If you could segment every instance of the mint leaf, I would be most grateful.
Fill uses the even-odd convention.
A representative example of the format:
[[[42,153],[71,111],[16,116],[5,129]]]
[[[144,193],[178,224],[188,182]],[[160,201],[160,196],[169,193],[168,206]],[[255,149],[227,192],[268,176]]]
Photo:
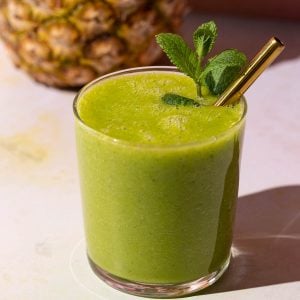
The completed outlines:
[[[229,85],[235,78],[236,80],[236,75],[238,75],[240,71],[240,68],[235,66],[226,66],[223,68],[217,69],[208,73],[205,79],[206,84],[214,95],[218,95],[222,94]]]
[[[237,50],[233,49],[229,49],[224,51],[210,60],[201,75],[201,83],[207,85],[209,89],[214,95],[218,95],[222,93],[228,87],[230,83],[236,79],[241,71],[247,63],[247,59],[245,55]]]
[[[214,44],[217,37],[217,29],[216,25],[214,21],[210,21],[210,22],[205,23],[198,27],[198,29],[194,32],[193,37],[194,45],[199,59],[202,60],[211,50]]]
[[[199,103],[198,103],[192,99],[186,97],[171,93],[166,93],[162,98],[162,99],[166,104],[173,105],[191,106],[200,106]]]
[[[179,35],[168,33],[161,33],[156,36],[156,40],[157,42],[169,58],[172,63],[177,66],[178,69],[196,81],[196,73],[198,73],[199,66],[199,62],[196,53],[191,49],[189,47],[183,39]]]

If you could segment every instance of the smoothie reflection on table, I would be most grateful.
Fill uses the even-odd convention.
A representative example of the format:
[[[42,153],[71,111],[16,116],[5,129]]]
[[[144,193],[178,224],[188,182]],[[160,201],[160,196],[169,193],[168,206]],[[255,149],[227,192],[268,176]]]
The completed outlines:
[[[196,107],[192,106],[168,105],[161,100],[162,96],[167,93],[173,93],[191,98],[196,98],[196,88],[193,80],[172,68],[152,67],[120,72],[105,77],[89,85],[79,94],[75,103],[77,143],[88,256],[94,269],[114,277],[115,280],[162,286],[187,283],[208,277],[212,282],[221,275],[228,266],[239,178],[239,164],[246,106],[243,99],[235,105],[221,107],[207,106]]]

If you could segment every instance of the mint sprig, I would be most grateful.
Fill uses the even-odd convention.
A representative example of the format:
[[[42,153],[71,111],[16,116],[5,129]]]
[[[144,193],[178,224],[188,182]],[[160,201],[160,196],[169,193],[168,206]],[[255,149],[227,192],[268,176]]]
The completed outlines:
[[[178,34],[164,33],[158,34],[156,37],[157,42],[169,58],[172,63],[182,72],[193,79],[196,84],[198,93],[198,97],[200,97],[203,104],[203,98],[201,93],[202,87],[207,87],[211,96],[219,96],[238,76],[247,63],[247,58],[243,53],[235,49],[226,50],[212,58],[203,66],[203,61],[214,46],[217,36],[217,27],[214,21],[210,21],[199,26],[194,33],[193,36],[194,49],[191,49],[183,39]]]

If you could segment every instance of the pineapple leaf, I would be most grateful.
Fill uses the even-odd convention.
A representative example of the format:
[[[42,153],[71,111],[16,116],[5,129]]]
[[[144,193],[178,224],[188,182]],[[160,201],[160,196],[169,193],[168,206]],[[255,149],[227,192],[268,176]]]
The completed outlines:
[[[181,71],[196,81],[196,73],[199,73],[199,62],[196,54],[186,43],[180,36],[175,34],[169,33],[161,33],[156,36],[157,42],[169,58],[172,63]]]

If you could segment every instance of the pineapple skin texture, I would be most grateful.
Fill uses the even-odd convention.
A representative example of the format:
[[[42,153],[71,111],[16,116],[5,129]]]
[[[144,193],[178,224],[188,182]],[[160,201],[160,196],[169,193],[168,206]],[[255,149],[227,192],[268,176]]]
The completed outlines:
[[[73,88],[80,87],[99,76],[117,70],[132,67],[149,65],[155,62],[162,53],[153,36],[161,32],[175,32],[180,26],[187,9],[186,0],[87,0],[0,0],[0,35],[15,65],[28,73],[37,81],[46,85],[64,88]]]

